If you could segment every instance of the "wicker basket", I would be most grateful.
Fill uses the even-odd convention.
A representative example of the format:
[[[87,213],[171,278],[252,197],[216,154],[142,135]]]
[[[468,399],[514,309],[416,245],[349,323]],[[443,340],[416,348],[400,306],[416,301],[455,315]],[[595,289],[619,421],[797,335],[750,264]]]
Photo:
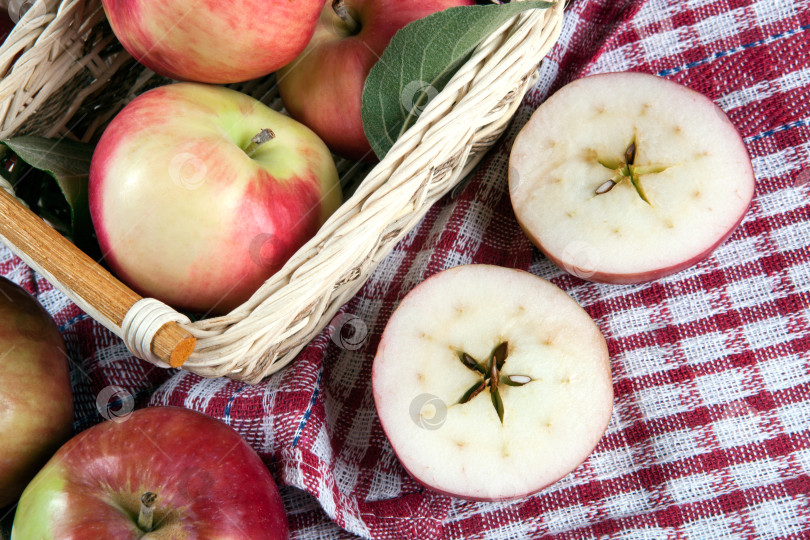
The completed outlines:
[[[122,337],[133,354],[163,367],[178,366],[206,377],[224,376],[254,384],[289,363],[366,281],[367,276],[435,202],[470,171],[502,133],[528,89],[534,84],[538,64],[559,37],[564,6],[560,1],[553,9],[524,11],[491,35],[428,106],[382,161],[368,171],[359,187],[311,239],[245,303],[225,316],[194,321],[153,299],[142,299],[56,233],[4,191],[0,191],[0,240],[107,328]],[[0,106],[3,114],[2,138],[25,133],[56,136],[68,133],[90,141],[128,100],[149,87],[166,82],[139,66],[121,49],[107,25],[98,0],[36,0],[0,50],[0,70],[6,74],[0,84]],[[240,89],[279,109],[280,105],[270,79],[240,85]],[[341,170],[344,176],[358,170],[344,163]]]

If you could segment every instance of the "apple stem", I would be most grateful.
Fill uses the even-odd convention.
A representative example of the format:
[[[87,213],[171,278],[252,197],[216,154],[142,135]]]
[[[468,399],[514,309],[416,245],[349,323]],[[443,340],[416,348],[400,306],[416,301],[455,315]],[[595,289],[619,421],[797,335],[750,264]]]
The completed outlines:
[[[141,504],[137,522],[139,528],[147,533],[152,530],[153,524],[154,504],[157,498],[157,494],[150,492],[144,492],[141,498]]]
[[[350,33],[354,33],[359,29],[359,25],[355,19],[350,14],[343,0],[333,0],[332,5],[333,10],[346,26]]]
[[[275,134],[272,130],[268,129],[263,129],[251,139],[250,143],[245,150],[248,156],[252,158],[253,156],[260,146],[266,143],[275,138]]]

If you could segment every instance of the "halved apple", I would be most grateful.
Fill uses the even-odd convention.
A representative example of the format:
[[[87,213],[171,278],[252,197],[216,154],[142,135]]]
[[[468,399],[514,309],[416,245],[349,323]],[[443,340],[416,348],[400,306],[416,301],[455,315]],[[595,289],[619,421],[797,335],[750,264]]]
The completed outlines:
[[[372,381],[374,399],[382,426],[403,467],[418,481],[435,491],[472,500],[509,500],[529,495],[562,478],[587,458],[604,433],[612,411],[613,397],[611,373],[606,342],[593,320],[577,303],[553,284],[527,272],[487,265],[466,265],[440,272],[418,285],[402,300],[384,329],[373,366]]]
[[[729,237],[742,219],[753,197],[755,183],[750,157],[739,134],[721,109],[706,97],[682,85],[648,74],[626,72],[602,74],[579,79],[561,88],[535,111],[514,142],[509,167],[509,189],[516,217],[531,240],[553,263],[586,280],[616,283],[639,283],[682,270],[704,258]]]

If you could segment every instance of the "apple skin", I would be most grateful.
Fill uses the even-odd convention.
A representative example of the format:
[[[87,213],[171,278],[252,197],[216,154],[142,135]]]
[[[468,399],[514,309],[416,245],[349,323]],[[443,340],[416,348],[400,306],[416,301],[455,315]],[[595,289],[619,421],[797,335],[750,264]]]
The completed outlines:
[[[576,265],[569,261],[565,261],[549,250],[544,247],[542,242],[537,236],[534,231],[529,229],[518,221],[523,231],[546,257],[559,268],[566,269],[572,268],[571,274],[591,282],[619,285],[625,285],[645,283],[680,272],[695,265],[707,257],[733,234],[746,215],[744,211],[737,221],[726,234],[704,250],[678,264],[642,272],[629,273],[625,272],[609,272],[592,269],[575,269]]]
[[[311,130],[248,96],[226,88],[192,83],[179,83],[154,89],[133,100],[111,121],[95,149],[90,168],[89,197],[91,215],[105,259],[116,274],[142,295],[154,297],[178,309],[199,312],[228,312],[243,302],[320,228],[321,223],[342,203],[338,175],[329,150]],[[276,137],[261,146],[251,159],[245,152],[251,138],[264,128],[272,129]]]
[[[362,94],[366,78],[396,32],[410,22],[451,7],[474,4],[473,0],[426,0],[403,2],[399,0],[345,0],[346,8],[359,25],[360,31],[353,35],[331,7],[331,0],[326,0],[318,24],[310,42],[300,56],[277,73],[280,94],[286,108],[291,115],[314,130],[336,154],[355,160],[371,160],[376,159],[367,140],[363,127],[361,111]]]
[[[229,83],[245,81],[266,75],[290,62],[303,50],[312,34],[322,6],[321,0],[207,0],[203,2],[191,0],[101,0],[113,31],[126,50],[143,65],[164,76],[179,80],[214,83]]]
[[[55,323],[45,309],[23,289],[5,278],[0,277],[0,508],[13,502],[40,468],[72,433],[73,403],[68,360],[63,339]]]
[[[167,406],[138,409],[129,416],[104,422],[82,432],[62,446],[27,487],[20,499],[12,530],[12,540],[71,539],[137,539],[144,535],[137,525],[141,494],[148,491],[158,494],[154,509],[155,528],[147,537],[156,539],[197,538],[277,540],[288,538],[288,526],[282,501],[276,484],[261,459],[236,431],[218,420],[188,409]]]

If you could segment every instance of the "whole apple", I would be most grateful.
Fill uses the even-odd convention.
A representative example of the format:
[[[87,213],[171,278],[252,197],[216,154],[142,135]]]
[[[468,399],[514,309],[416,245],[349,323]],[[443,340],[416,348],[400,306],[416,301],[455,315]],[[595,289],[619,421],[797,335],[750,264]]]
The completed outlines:
[[[225,424],[201,413],[178,407],[153,407],[134,411],[128,416],[104,422],[82,432],[62,446],[25,489],[18,505],[12,531],[12,540],[77,539],[199,538],[275,540],[289,537],[286,515],[277,486],[264,463],[238,433]]]
[[[335,153],[355,160],[375,158],[364,132],[361,112],[362,94],[366,78],[396,32],[411,22],[450,7],[475,4],[472,0],[414,0],[406,2],[399,0],[327,0],[311,40],[299,57],[277,73],[279,91],[285,106],[291,115],[313,129]]]
[[[198,312],[227,312],[243,302],[307,240],[342,202],[337,172],[328,148],[311,130],[248,96],[226,88],[192,83],[179,83],[154,89],[133,100],[114,118],[101,137],[92,157],[89,184],[90,213],[106,260],[116,274],[141,294],[162,300],[176,308]]]
[[[56,325],[46,310],[21,287],[0,276],[0,508],[16,500],[26,485],[39,469],[72,433],[73,403],[68,361],[62,337]]]
[[[181,80],[215,83],[230,83],[248,80],[266,75],[290,62],[303,50],[312,34],[322,5],[322,0],[208,0],[204,2],[188,0],[101,0],[114,34],[132,56],[147,67],[164,76]]]

